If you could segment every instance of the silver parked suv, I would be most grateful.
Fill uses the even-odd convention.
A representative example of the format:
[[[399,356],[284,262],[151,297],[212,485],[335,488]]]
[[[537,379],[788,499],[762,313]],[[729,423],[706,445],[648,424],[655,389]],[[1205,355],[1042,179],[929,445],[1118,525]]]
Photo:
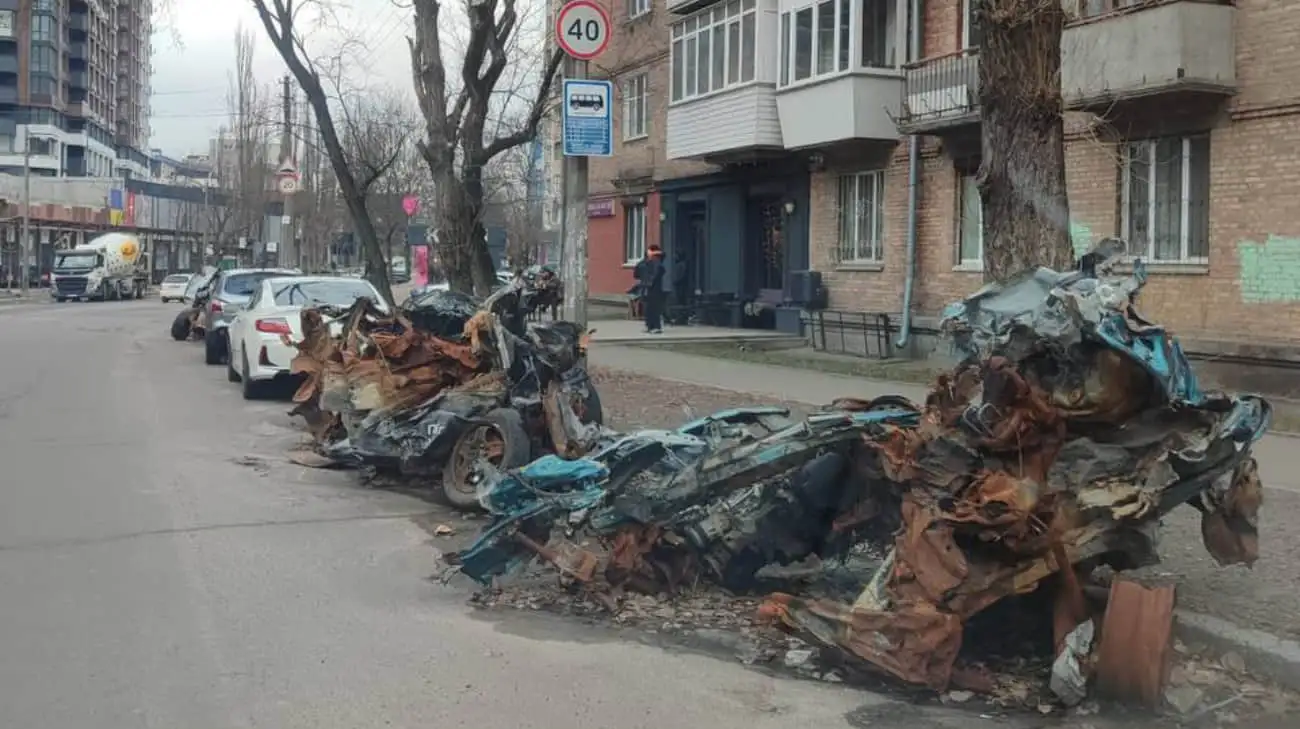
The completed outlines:
[[[246,306],[251,296],[261,282],[268,278],[302,275],[300,270],[275,268],[271,269],[234,269],[217,272],[211,286],[211,296],[202,313],[202,325],[204,329],[205,351],[205,363],[209,365],[223,364],[228,354],[229,345],[227,328],[240,309]]]

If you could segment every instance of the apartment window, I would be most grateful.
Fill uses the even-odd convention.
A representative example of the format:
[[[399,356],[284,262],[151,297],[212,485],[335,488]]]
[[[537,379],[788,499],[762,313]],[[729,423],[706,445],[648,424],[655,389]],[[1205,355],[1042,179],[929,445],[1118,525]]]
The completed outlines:
[[[38,14],[33,14],[31,20],[31,35],[30,40],[35,41],[54,42],[56,37],[56,29],[55,20],[52,15]]]
[[[625,205],[624,212],[625,234],[624,238],[625,260],[629,263],[635,263],[644,258],[646,251],[646,237],[647,229],[646,208],[645,204]]]
[[[755,0],[732,0],[673,25],[671,54],[672,72],[671,97],[674,102],[755,80]]]
[[[862,18],[863,36],[862,65],[871,68],[895,68],[899,62],[897,42],[899,21],[896,3],[892,0],[862,0]]]
[[[628,0],[628,19],[637,18],[650,13],[652,7],[651,0]]]
[[[1210,141],[1207,134],[1183,137],[1170,137],[1132,142],[1125,146],[1122,195],[1123,229],[1133,251],[1155,262],[1176,263],[1207,263],[1209,246],[1209,197]]]
[[[783,85],[819,76],[848,70],[851,45],[852,0],[823,0],[812,5],[785,12],[781,17],[780,63],[779,84]],[[869,5],[873,0],[865,0]]]
[[[961,173],[958,182],[958,263],[962,268],[983,269],[983,238],[982,201],[978,186],[977,176],[972,173]]]
[[[33,0],[32,8],[34,12],[44,12],[53,13],[55,9],[55,0]]]
[[[627,78],[622,82],[623,105],[623,137],[625,141],[641,138],[647,136],[647,104],[648,74],[642,73]]]
[[[32,74],[43,73],[53,75],[56,70],[56,53],[54,48],[50,46],[40,45],[32,45],[30,53],[29,70]]]
[[[839,262],[880,262],[883,257],[883,245],[884,171],[869,171],[839,177],[838,214],[839,228],[838,257]]]
[[[57,84],[53,77],[39,73],[33,73],[29,75],[29,81],[28,90],[30,95],[53,97],[55,93]]]
[[[978,20],[977,13],[979,0],[962,0],[962,38],[964,48],[978,48],[982,41],[982,31]]]

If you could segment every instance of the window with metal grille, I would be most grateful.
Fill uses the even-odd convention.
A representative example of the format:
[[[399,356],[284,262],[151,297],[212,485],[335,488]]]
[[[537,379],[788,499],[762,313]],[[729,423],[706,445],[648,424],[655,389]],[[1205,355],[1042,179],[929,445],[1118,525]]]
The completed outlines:
[[[884,202],[884,171],[869,171],[840,176],[838,184],[838,222],[839,231],[837,251],[838,261],[842,263],[877,263],[883,260]]]

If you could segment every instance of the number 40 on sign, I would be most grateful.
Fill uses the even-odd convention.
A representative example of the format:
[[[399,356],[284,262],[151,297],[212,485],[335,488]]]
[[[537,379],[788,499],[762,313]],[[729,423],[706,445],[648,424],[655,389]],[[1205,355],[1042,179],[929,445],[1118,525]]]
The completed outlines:
[[[556,18],[556,35],[559,46],[571,57],[581,60],[589,60],[601,54],[608,45],[611,22],[607,12],[593,0],[571,0],[561,8]]]

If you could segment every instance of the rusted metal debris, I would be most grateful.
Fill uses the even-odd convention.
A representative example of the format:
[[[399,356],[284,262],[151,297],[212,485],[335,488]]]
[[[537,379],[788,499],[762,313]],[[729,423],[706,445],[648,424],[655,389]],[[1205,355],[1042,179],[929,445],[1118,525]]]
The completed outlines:
[[[1150,708],[1159,708],[1163,700],[1172,660],[1175,588],[1170,585],[1147,587],[1129,580],[1116,579],[1112,583],[1098,642],[1095,649],[1095,683],[1098,694],[1110,698],[1144,705]]]
[[[558,452],[568,458],[581,455],[599,430],[600,413],[592,384],[582,365],[588,337],[578,327],[564,322],[525,326],[521,301],[528,292],[521,279],[480,302],[450,292],[428,291],[393,313],[364,298],[346,310],[310,308],[301,311],[301,341],[285,343],[298,348],[290,370],[301,379],[292,414],[303,416],[322,456],[339,463],[442,477],[440,492],[459,508],[474,508],[478,484],[489,471],[526,464],[537,452]]]
[[[855,600],[847,603],[778,592],[762,606],[761,616],[861,659],[905,681],[941,690],[957,684],[977,688],[986,678],[956,662],[967,620],[1001,599],[1034,591],[1057,575],[1057,651],[1076,650],[1069,658],[1076,680],[1085,670],[1089,612],[1083,581],[1097,564],[1123,570],[1155,562],[1155,537],[1161,515],[1186,502],[1202,512],[1206,546],[1221,564],[1251,564],[1257,557],[1257,514],[1263,496],[1251,448],[1270,424],[1269,404],[1257,398],[1202,392],[1176,340],[1135,313],[1132,302],[1146,275],[1139,261],[1129,277],[1109,277],[1106,261],[1091,258],[1087,272],[1037,271],[1005,286],[990,286],[945,311],[945,326],[966,358],[938,381],[921,409],[900,398],[836,401],[828,411],[794,423],[779,409],[730,410],[676,429],[609,436],[584,459],[544,458],[486,484],[482,499],[495,518],[472,546],[449,558],[463,572],[485,584],[538,554],[571,580],[606,598],[625,588],[657,593],[705,579],[735,590],[762,589],[756,575],[765,565],[845,558],[858,543],[875,542],[888,554]]]

